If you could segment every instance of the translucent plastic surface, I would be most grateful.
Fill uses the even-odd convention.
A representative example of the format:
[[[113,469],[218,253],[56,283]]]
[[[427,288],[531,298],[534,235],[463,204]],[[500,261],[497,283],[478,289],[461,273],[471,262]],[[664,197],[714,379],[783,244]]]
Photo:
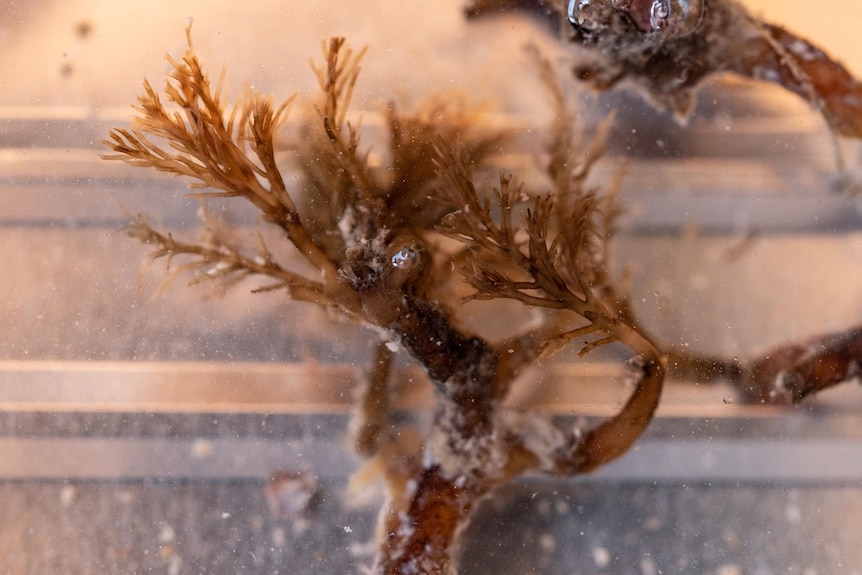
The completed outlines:
[[[357,573],[372,562],[380,493],[356,489],[375,474],[350,448],[355,391],[369,370],[378,332],[353,323],[336,323],[326,310],[289,300],[283,291],[251,292],[262,283],[247,279],[223,293],[204,281],[187,286],[188,276],[163,286],[164,260],[146,266],[149,248],[129,238],[122,228],[139,211],[180,239],[197,237],[199,206],[182,180],[100,159],[110,128],[127,126],[145,77],[159,90],[170,67],[163,56],[182,57],[190,22],[195,49],[215,80],[224,65],[224,94],[231,100],[248,87],[283,98],[315,91],[318,83],[307,61],[321,59],[320,41],[343,34],[355,49],[367,45],[351,115],[372,164],[386,163],[385,106],[408,107],[440,91],[494,108],[488,122],[514,136],[512,146],[494,157],[489,180],[502,169],[547,187],[527,157],[547,142],[545,128],[554,120],[547,93],[523,45],[535,42],[566,77],[575,54],[522,14],[467,23],[461,1],[324,3],[313,0],[261,2],[0,2],[0,323],[0,471],[0,573]],[[862,323],[862,221],[857,200],[837,190],[836,144],[819,116],[802,101],[777,89],[725,79],[704,86],[694,114],[683,127],[625,88],[597,96],[564,84],[587,133],[614,110],[606,157],[592,170],[591,186],[618,185],[626,210],[612,244],[614,273],[625,279],[636,314],[658,339],[687,350],[738,358]],[[727,382],[671,381],[656,421],[630,454],[596,474],[570,480],[529,477],[509,483],[481,506],[466,533],[461,562],[463,573],[862,573],[858,536],[862,513],[862,392],[857,384],[834,389],[792,410],[746,404]],[[609,346],[580,359],[577,346],[523,374],[506,400],[511,407],[579,428],[617,411],[631,390],[625,371],[626,350]],[[797,29],[858,69],[852,8],[830,0],[812,13],[809,2],[748,3],[753,10]],[[436,391],[404,352],[395,358],[394,419],[427,427]],[[538,321],[529,311],[496,302],[470,302],[460,317],[465,328],[491,340]],[[283,262],[300,259],[252,209],[222,198],[209,204],[252,244],[263,240]],[[699,18],[699,2],[654,2],[654,29],[684,28]],[[587,28],[593,4],[619,10],[631,3],[574,0],[568,16]],[[385,262],[407,274],[424,254],[405,246]],[[850,175],[857,175],[858,143],[840,142]],[[297,126],[310,111],[297,108],[286,129]],[[299,179],[296,169],[284,168],[288,184]]]

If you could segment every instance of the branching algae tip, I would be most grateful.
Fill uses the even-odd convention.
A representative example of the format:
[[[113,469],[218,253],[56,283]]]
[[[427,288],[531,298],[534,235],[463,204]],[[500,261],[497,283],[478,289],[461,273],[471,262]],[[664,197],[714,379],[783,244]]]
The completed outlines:
[[[188,178],[194,198],[231,198],[250,202],[295,252],[294,260],[279,260],[261,238],[247,246],[229,227],[203,209],[203,239],[182,240],[154,227],[143,214],[129,222],[128,233],[151,247],[153,258],[162,258],[194,278],[234,285],[242,278],[261,279],[258,290],[281,290],[290,298],[328,308],[333,318],[365,324],[381,335],[358,395],[353,432],[355,449],[383,474],[388,494],[380,521],[373,574],[456,574],[460,536],[480,502],[501,485],[528,472],[566,478],[594,470],[624,454],[652,421],[668,371],[704,379],[722,378],[734,382],[746,400],[789,404],[856,376],[862,349],[862,329],[830,335],[802,344],[792,343],[751,362],[690,355],[663,345],[645,329],[609,265],[609,244],[621,207],[612,187],[603,191],[584,184],[601,153],[608,124],[586,140],[575,130],[574,113],[551,65],[535,51],[536,66],[556,109],[547,148],[535,153],[550,189],[532,194],[513,174],[503,173],[493,185],[481,185],[476,176],[506,144],[506,136],[485,129],[481,113],[439,97],[407,112],[389,104],[384,114],[389,146],[385,169],[372,164],[347,113],[363,53],[351,51],[341,37],[324,42],[322,63],[314,67],[320,90],[285,143],[280,137],[291,109],[304,103],[292,97],[282,103],[248,90],[233,107],[225,104],[193,51],[189,32],[189,50],[179,59],[169,59],[172,68],[162,96],[146,81],[130,129],[115,128],[105,143],[114,151],[105,158]],[[754,20],[733,2],[576,0],[568,3],[530,4],[544,16],[568,22],[568,39],[596,50],[601,63],[577,64],[578,76],[603,89],[626,77],[640,83],[655,101],[685,114],[692,88],[707,74],[724,69],[774,80],[810,99],[840,133],[857,135],[859,114],[849,113],[847,97],[834,99],[836,86],[856,86],[823,53],[778,28]],[[526,368],[564,348],[579,345],[581,355],[610,343],[630,350],[631,395],[616,414],[590,428],[578,428],[541,413],[514,412],[503,407],[513,382]],[[422,367],[435,388],[434,417],[428,428],[398,427],[390,411],[394,354],[403,352]],[[534,310],[541,320],[500,341],[490,341],[460,327],[461,299],[451,296],[464,281],[472,289],[471,300],[507,300]],[[520,1],[475,2],[469,14],[522,7]],[[281,173],[288,166],[302,176],[287,180]],[[821,67],[830,71],[829,89],[822,82]]]

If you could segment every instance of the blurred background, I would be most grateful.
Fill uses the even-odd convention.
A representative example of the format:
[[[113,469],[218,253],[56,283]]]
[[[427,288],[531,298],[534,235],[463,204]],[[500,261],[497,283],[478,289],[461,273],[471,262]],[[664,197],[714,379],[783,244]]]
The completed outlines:
[[[516,47],[528,40],[545,41],[536,29],[509,18],[469,25],[461,17],[462,2],[451,0],[428,3],[389,0],[329,3],[294,0],[287,2],[256,1],[243,4],[188,0],[116,3],[103,0],[82,0],[72,3],[38,0],[31,2],[3,2],[0,38],[4,106],[81,106],[94,110],[127,105],[136,96],[142,77],[158,78],[165,72],[164,53],[179,54],[184,47],[184,28],[193,21],[197,49],[215,71],[224,63],[231,70],[231,86],[252,84],[264,91],[287,93],[314,87],[307,67],[308,58],[318,54],[321,39],[335,35],[345,35],[355,47],[367,45],[371,48],[359,94],[377,99],[390,96],[395,87],[424,93],[431,88],[457,87],[478,92],[481,96],[515,97],[502,89],[510,80],[489,65],[502,65],[518,59]],[[744,5],[767,21],[785,25],[824,47],[856,72],[862,69],[855,36],[856,8],[836,0],[824,0],[815,7],[802,0],[747,0]]]

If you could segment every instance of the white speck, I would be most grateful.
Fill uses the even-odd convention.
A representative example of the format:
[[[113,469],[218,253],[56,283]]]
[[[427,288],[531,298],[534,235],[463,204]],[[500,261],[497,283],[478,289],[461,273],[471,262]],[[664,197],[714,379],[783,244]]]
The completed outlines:
[[[723,403],[728,405],[733,403],[733,399],[732,396],[727,395],[723,397]]]
[[[382,154],[378,153],[367,153],[367,165],[373,168],[377,168],[383,165],[384,159]]]
[[[785,509],[785,516],[789,524],[796,526],[802,523],[802,513],[800,507],[795,503],[789,503]]]
[[[191,445],[191,456],[195,459],[203,459],[212,456],[215,450],[215,446],[211,441],[204,439],[198,439]]]
[[[298,537],[308,531],[311,523],[307,518],[299,517],[292,520],[291,525],[291,531],[293,535]]]
[[[352,533],[352,528],[349,526],[342,526],[342,530],[343,529],[345,533]]]
[[[400,347],[398,343],[393,341],[387,341],[385,345],[389,351],[394,353],[399,351]]]
[[[556,548],[556,539],[550,534],[543,534],[539,536],[538,542],[541,549],[546,552],[549,553],[553,552]]]
[[[120,503],[126,505],[131,504],[134,500],[134,495],[130,491],[126,490],[122,490],[114,494],[114,499]]]
[[[163,525],[159,533],[158,538],[159,543],[170,543],[175,541],[175,530],[169,525]]]
[[[593,559],[596,566],[600,568],[604,568],[608,566],[610,562],[611,558],[610,552],[606,548],[602,547],[595,547],[592,552]]]
[[[176,555],[172,555],[169,560],[168,570],[167,571],[168,575],[178,575],[181,571],[182,564],[182,560],[180,556]]]
[[[296,520],[303,516],[310,506],[318,487],[315,479],[307,473],[301,471],[297,472],[282,471],[274,474],[266,486],[265,493],[273,515],[279,518]]]
[[[701,455],[700,460],[700,465],[701,469],[705,470],[709,470],[714,469],[717,463],[717,459],[715,454],[711,451],[706,451]]]
[[[662,527],[663,523],[660,517],[656,515],[651,515],[645,519],[643,525],[645,529],[650,531],[654,531]]]
[[[224,512],[221,514],[221,518],[223,519],[227,519],[231,517],[231,514],[228,512]]]
[[[550,501],[546,499],[540,499],[536,505],[536,509],[538,513],[541,517],[548,517],[550,514],[552,506]]]
[[[402,539],[408,539],[412,536],[415,531],[415,528],[412,522],[405,512],[400,512],[399,517],[400,523],[396,533],[397,536]]]
[[[60,491],[60,503],[63,508],[69,508],[76,499],[77,491],[75,487],[71,485],[64,485]]]
[[[206,275],[212,277],[219,275],[231,268],[232,264],[225,261],[218,261],[217,263],[207,269]]]
[[[556,501],[555,505],[554,505],[556,513],[559,515],[568,515],[571,511],[571,505],[566,501],[561,499]]]

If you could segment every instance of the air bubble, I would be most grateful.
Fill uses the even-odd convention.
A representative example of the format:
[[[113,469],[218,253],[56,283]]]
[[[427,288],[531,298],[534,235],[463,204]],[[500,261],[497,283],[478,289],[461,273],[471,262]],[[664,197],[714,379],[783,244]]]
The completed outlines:
[[[653,30],[659,30],[664,28],[668,25],[671,14],[671,8],[668,0],[653,0],[650,10],[650,24]]]
[[[405,269],[413,266],[417,258],[417,255],[415,250],[408,248],[403,248],[391,256],[391,265],[396,268],[401,269]]]
[[[615,12],[626,13],[637,22],[638,27],[645,32],[661,32],[663,36],[680,37],[693,33],[702,21],[705,0],[569,0],[567,6],[567,18],[575,28],[587,31],[595,31],[610,24]]]
[[[702,20],[704,9],[704,0],[653,0],[650,9],[650,25],[653,31],[665,30],[677,37],[684,36],[694,31]]]
[[[578,28],[588,30],[595,30],[602,24],[602,13],[601,0],[598,0],[595,4],[593,0],[569,0],[567,12],[568,19],[572,25]]]

